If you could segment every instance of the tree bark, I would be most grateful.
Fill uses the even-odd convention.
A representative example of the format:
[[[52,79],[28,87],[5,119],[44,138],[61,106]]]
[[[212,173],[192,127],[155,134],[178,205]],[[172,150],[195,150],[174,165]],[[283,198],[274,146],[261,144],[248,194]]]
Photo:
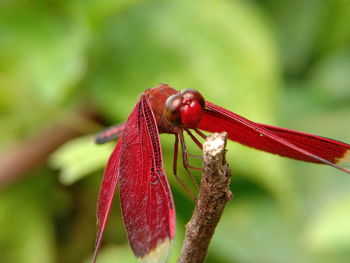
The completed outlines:
[[[186,230],[185,239],[180,257],[178,263],[197,263],[204,262],[210,242],[223,211],[225,204],[232,198],[232,194],[229,188],[230,182],[231,172],[225,160],[227,133],[215,133],[207,137],[206,141],[203,145],[203,169],[200,188],[199,195],[192,218],[186,226]]]

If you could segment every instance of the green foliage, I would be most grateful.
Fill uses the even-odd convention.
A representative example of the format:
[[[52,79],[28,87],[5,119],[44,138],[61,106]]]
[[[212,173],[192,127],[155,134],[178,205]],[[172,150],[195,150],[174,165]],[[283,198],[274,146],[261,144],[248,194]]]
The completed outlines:
[[[144,0],[34,1],[0,1],[0,144],[4,150],[66,117],[76,118],[72,113],[83,104],[95,109],[111,124],[125,120],[143,91],[160,83],[167,83],[177,89],[197,88],[208,100],[253,120],[332,137],[349,142],[350,117],[350,6],[348,1],[327,0],[295,1],[228,1]],[[232,184],[233,200],[225,212],[214,237],[207,262],[322,262],[347,262],[350,255],[349,195],[350,179],[346,176],[337,176],[340,172],[327,167],[301,163],[255,151],[233,143],[228,144],[228,160],[233,172]],[[0,262],[89,262],[93,251],[95,228],[95,210],[100,178],[114,143],[100,146],[93,145],[92,136],[88,135],[71,141],[61,147],[48,158],[49,162],[31,173],[29,178],[3,188],[0,193]],[[174,195],[177,211],[177,232],[171,262],[176,262],[183,238],[184,225],[191,214],[193,203],[172,175],[173,136],[161,135],[164,163]],[[127,242],[117,203],[112,211],[110,223],[99,262],[135,262]],[[200,154],[194,145],[188,143],[190,152]],[[186,175],[179,166],[181,177]],[[190,160],[197,167],[201,163]]]
[[[3,191],[0,196],[0,218],[1,232],[0,239],[1,249],[0,262],[28,262],[47,263],[54,262],[54,248],[53,223],[48,216],[52,211],[50,206],[55,203],[50,192],[51,180],[48,176],[52,176],[52,173],[40,174],[37,178],[26,181],[26,184],[22,184]]]
[[[52,155],[51,154],[50,163],[53,168],[60,169],[59,179],[62,184],[70,184],[74,183],[79,180],[83,177],[93,172],[102,170],[105,166],[107,160],[114,147],[110,144],[101,145],[94,145],[92,136],[86,136],[73,140],[69,142],[64,145]]]

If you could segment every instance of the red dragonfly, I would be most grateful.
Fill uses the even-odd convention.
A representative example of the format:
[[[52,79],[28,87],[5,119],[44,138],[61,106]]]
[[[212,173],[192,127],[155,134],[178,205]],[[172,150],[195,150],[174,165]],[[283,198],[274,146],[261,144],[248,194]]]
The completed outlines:
[[[250,147],[282,156],[304,161],[329,165],[350,174],[343,166],[350,163],[350,145],[336,140],[268,125],[253,122],[245,118],[205,100],[198,91],[191,89],[186,89],[180,92],[163,83],[155,88],[147,89],[142,95],[125,123],[114,126],[96,135],[96,143],[103,143],[118,138],[119,139],[106,167],[100,190],[97,209],[98,229],[95,251],[93,261],[95,263],[101,244],[103,235],[117,184],[120,186],[120,203],[129,241],[134,254],[143,261],[162,262],[166,260],[171,241],[174,237],[175,227],[175,210],[172,195],[162,163],[162,155],[159,134],[166,133],[175,135],[174,173],[176,176],[176,161],[179,139],[182,147],[183,162],[186,169],[191,168],[188,164],[183,132],[187,132],[197,145],[202,145],[190,131],[191,129],[201,136],[205,137],[201,130],[212,132],[218,132],[227,131],[229,139]]]

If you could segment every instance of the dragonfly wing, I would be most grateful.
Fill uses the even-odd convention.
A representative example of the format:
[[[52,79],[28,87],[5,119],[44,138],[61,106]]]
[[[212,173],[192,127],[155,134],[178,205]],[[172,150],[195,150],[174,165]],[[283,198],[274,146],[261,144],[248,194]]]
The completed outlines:
[[[345,165],[350,162],[350,145],[334,140],[318,136],[266,125],[256,123],[207,101],[206,107],[198,127],[200,129],[212,132],[217,132],[224,131],[228,132],[229,139],[236,141],[244,145],[264,151],[299,160],[318,163],[324,163],[337,168],[345,172],[350,173],[350,171],[338,165]]]
[[[135,255],[145,262],[162,262],[166,260],[168,253],[170,242],[174,237],[175,219],[175,212],[172,195],[162,163],[162,156],[158,130],[153,112],[145,96],[142,96],[139,102],[134,109],[125,125],[122,141],[119,169],[120,181],[120,200],[124,220],[130,244]]]
[[[258,124],[262,127],[272,132],[278,136],[283,138],[291,142],[301,148],[303,148],[312,153],[335,164],[344,165],[350,165],[350,145],[336,140],[324,137],[291,130],[272,126],[263,124]],[[316,162],[320,162],[317,160],[305,160],[307,161]],[[298,156],[295,156],[294,159],[298,159]]]
[[[98,133],[95,137],[95,143],[98,144],[104,144],[104,143],[112,141],[119,138],[122,134],[124,129],[125,123],[121,123],[121,124],[114,125]]]
[[[118,180],[118,166],[120,158],[120,152],[122,143],[122,139],[120,139],[117,144],[107,164],[102,181],[99,194],[97,209],[97,219],[98,229],[96,241],[96,246],[93,258],[93,262],[95,262],[101,245],[104,232],[110,211]]]

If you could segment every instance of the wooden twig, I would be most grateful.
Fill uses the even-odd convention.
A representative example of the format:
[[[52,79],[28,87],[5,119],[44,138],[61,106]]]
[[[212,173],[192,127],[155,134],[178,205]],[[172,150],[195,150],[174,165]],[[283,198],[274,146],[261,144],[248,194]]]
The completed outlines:
[[[229,188],[231,173],[225,159],[225,151],[227,133],[214,133],[208,137],[203,145],[203,170],[198,200],[192,218],[186,226],[186,233],[181,255],[178,261],[180,263],[199,263],[204,262],[210,242],[222,213],[225,205],[231,199],[232,194]]]

